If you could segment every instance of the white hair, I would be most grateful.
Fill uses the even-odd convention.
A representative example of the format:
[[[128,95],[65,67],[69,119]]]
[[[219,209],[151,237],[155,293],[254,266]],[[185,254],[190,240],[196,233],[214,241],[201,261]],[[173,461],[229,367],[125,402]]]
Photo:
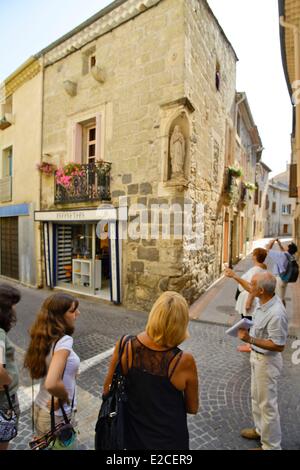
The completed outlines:
[[[271,273],[268,272],[264,273],[258,274],[256,278],[257,282],[257,287],[263,289],[266,294],[272,295],[275,293],[276,285],[276,278]]]

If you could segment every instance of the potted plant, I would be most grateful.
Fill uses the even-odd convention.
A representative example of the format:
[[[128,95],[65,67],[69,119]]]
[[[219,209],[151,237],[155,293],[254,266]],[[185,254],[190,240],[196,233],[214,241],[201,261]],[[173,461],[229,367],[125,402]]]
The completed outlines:
[[[63,167],[58,169],[55,174],[56,182],[56,184],[60,185],[67,189],[71,186],[71,182],[74,176],[81,176],[85,173],[82,170],[82,166],[83,165],[72,162],[69,163]]]
[[[255,191],[256,189],[256,185],[253,183],[249,182],[245,182],[245,186],[247,190],[248,189],[250,191]]]
[[[53,164],[45,162],[41,162],[42,163],[38,163],[36,166],[39,171],[47,176],[49,176],[53,175],[56,170],[56,166]]]
[[[242,169],[237,167],[231,166],[229,168],[228,166],[228,171],[230,175],[231,176],[237,178],[241,177],[243,174]]]

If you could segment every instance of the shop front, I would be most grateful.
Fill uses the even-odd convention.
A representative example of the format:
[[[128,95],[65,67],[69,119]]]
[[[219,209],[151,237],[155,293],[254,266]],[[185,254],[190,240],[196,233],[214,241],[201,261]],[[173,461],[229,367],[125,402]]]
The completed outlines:
[[[117,303],[121,302],[121,244],[118,234],[119,221],[117,219],[117,210],[111,208],[106,209],[63,211],[35,211],[35,221],[43,223],[43,240],[46,280],[47,286],[89,295]]]

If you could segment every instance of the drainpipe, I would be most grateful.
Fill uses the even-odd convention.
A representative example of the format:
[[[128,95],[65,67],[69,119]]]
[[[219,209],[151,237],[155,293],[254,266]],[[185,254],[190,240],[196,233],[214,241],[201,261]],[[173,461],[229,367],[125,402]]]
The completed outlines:
[[[42,77],[41,75],[42,86],[41,107],[40,140],[40,161],[42,164],[43,156],[43,136],[44,114],[44,55],[40,59],[42,71],[41,70]],[[43,256],[44,256],[42,244],[43,236],[43,223],[39,221],[39,234],[40,256],[40,260],[38,269],[39,275],[39,283],[38,287],[40,288],[44,287],[43,282]],[[42,200],[42,172],[40,172],[39,187],[39,205],[38,210],[41,210]]]
[[[299,27],[293,24],[285,22],[284,18],[282,15],[280,18],[280,25],[284,28],[290,29],[293,31],[294,39],[294,51],[295,73],[295,78],[296,84],[300,79],[300,31]],[[297,173],[297,180],[298,198],[300,198],[300,102],[295,103],[296,111],[296,151]]]

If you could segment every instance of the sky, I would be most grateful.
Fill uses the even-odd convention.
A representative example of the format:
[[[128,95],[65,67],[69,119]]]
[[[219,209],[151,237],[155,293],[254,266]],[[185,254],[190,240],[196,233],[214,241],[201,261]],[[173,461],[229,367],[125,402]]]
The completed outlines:
[[[272,175],[284,171],[291,155],[290,137],[292,126],[292,108],[284,77],[281,58],[279,34],[279,24],[277,0],[207,0],[239,58],[237,69],[237,91],[245,91],[265,149],[261,159],[273,170]],[[52,0],[48,2],[40,0],[0,0],[0,9],[2,40],[0,44],[0,83],[32,55],[38,52],[109,4],[112,0]]]

